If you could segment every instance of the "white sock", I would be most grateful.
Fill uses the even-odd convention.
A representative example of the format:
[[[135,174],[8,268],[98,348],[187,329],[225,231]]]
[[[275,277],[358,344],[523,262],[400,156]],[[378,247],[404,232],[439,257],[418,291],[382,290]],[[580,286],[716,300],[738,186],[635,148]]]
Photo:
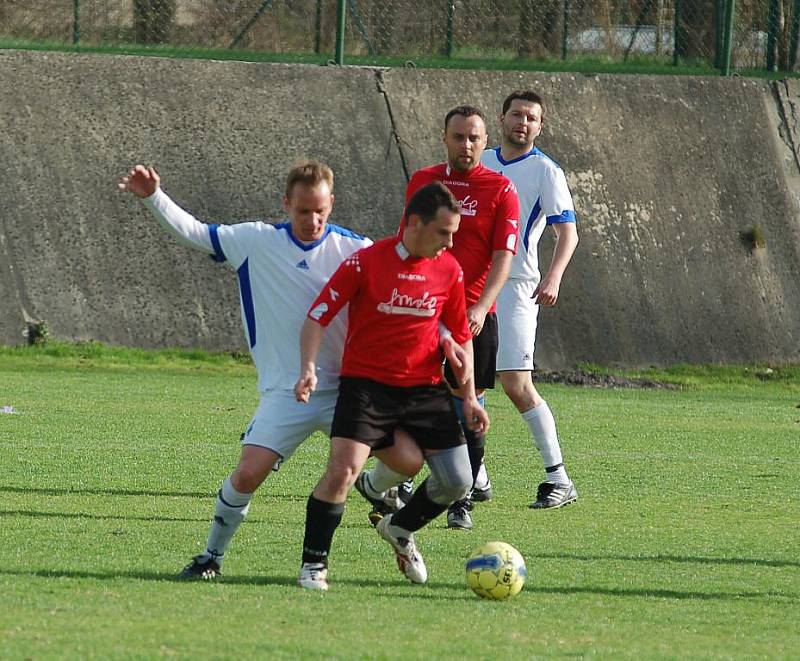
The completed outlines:
[[[226,478],[217,496],[214,516],[209,533],[205,552],[201,555],[205,558],[213,558],[221,566],[226,548],[235,533],[247,514],[253,493],[240,493],[231,485],[230,478]]]
[[[382,498],[385,491],[404,482],[409,478],[405,475],[393,470],[380,461],[377,461],[376,465],[366,474],[365,486],[368,494],[375,498]]]
[[[490,482],[487,470],[484,462],[482,461],[478,474],[475,479],[474,488],[478,490],[483,490],[490,486]]]
[[[526,421],[534,439],[535,444],[541,455],[544,463],[547,480],[560,483],[569,483],[569,478],[563,465],[563,461],[554,418],[546,402],[542,401],[539,405],[523,413],[522,418]]]

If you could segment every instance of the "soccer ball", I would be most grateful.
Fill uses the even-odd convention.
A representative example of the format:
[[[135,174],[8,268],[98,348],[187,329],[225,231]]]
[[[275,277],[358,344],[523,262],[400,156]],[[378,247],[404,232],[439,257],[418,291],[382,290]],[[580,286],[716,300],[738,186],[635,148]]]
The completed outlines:
[[[466,563],[466,581],[468,586],[479,596],[487,599],[504,600],[519,593],[523,586],[527,577],[527,571],[523,557],[514,547],[506,543],[494,541],[486,543],[472,552]]]

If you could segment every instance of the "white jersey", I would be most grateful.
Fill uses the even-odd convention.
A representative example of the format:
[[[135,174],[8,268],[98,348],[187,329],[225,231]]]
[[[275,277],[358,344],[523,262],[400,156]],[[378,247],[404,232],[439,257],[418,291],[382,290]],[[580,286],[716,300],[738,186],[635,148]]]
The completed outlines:
[[[551,159],[536,147],[525,155],[509,161],[503,159],[498,148],[484,151],[481,160],[482,164],[504,175],[514,183],[517,189],[520,205],[520,220],[518,248],[512,262],[509,279],[531,280],[538,284],[540,277],[538,265],[538,244],[546,225],[550,224],[576,221],[574,205],[563,170]]]
[[[306,245],[293,236],[290,223],[270,224],[258,221],[227,225],[205,224],[197,220],[158,189],[145,203],[164,227],[186,244],[209,252],[215,259],[232,267],[238,275],[242,321],[250,351],[257,370],[259,391],[279,389],[292,391],[299,375],[300,365],[299,333],[311,305],[328,280],[344,260],[357,250],[371,245],[371,240],[329,223],[322,239]],[[346,332],[346,312],[337,316],[324,334],[317,360],[318,390],[337,389]]]

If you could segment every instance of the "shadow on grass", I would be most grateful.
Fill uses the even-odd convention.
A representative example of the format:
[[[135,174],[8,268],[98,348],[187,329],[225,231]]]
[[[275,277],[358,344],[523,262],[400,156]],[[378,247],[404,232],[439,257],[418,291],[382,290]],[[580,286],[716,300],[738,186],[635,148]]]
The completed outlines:
[[[779,560],[759,558],[720,558],[700,556],[681,556],[665,554],[661,554],[650,556],[593,555],[563,553],[561,554],[529,554],[529,558],[564,560],[599,561],[626,561],[649,562],[668,562],[702,564],[737,565],[746,565],[785,568],[800,568],[800,561],[788,560]]]
[[[119,496],[132,497],[178,497],[212,499],[216,497],[216,491],[203,492],[135,490],[121,489],[79,488],[48,488],[20,487],[0,485],[0,493],[34,494],[56,496],[87,495]],[[268,488],[262,488],[259,492],[270,498],[289,501],[307,501],[308,494],[271,493]]]
[[[744,599],[779,599],[783,602],[800,603],[800,595],[773,591],[705,592],[641,588],[632,589],[572,586],[550,587],[527,584],[523,593],[540,595],[557,594],[571,596],[584,594],[636,599],[647,598],[661,599],[734,601]],[[330,581],[333,588],[350,586],[355,587],[380,589],[379,595],[394,599],[474,601],[475,597],[465,588],[457,594],[442,595],[440,591],[452,591],[460,587],[452,583],[429,582],[423,587],[416,588],[399,578],[395,581],[341,578]],[[198,581],[188,581],[178,578],[177,574],[142,571],[114,572],[71,570],[13,570],[0,568],[0,576],[36,577],[50,579],[79,579],[112,580],[126,579],[187,584],[203,583]],[[296,586],[296,576],[229,576],[212,581],[214,586]],[[409,588],[419,592],[408,592]]]
[[[53,518],[104,520],[120,520],[164,522],[208,522],[210,517],[197,518],[171,517],[155,515],[140,516],[130,515],[99,514],[82,512],[73,513],[67,512],[45,512],[25,510],[0,510],[0,518],[5,517]]]

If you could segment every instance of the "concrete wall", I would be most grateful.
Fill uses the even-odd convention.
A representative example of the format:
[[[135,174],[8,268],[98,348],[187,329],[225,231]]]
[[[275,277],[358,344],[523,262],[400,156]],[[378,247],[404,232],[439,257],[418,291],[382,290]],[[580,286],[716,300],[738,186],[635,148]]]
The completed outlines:
[[[548,124],[539,145],[565,168],[575,197],[581,242],[563,285],[559,307],[542,313],[537,362],[548,369],[568,366],[579,360],[630,365],[718,361],[799,361],[800,353],[800,239],[797,128],[792,121],[799,91],[793,84],[746,80],[417,70],[389,70],[0,51],[0,159],[4,192],[0,201],[0,343],[20,343],[25,319],[45,319],[55,337],[140,346],[243,347],[234,274],[167,238],[133,198],[115,192],[113,180],[135,161],[153,162],[162,174],[164,189],[203,220],[283,219],[280,202],[284,172],[299,157],[317,157],[336,170],[337,201],[333,220],[376,237],[394,230],[402,208],[405,171],[442,160],[441,121],[448,107],[468,101],[490,114],[490,133],[504,94],[517,87],[535,87],[549,100]],[[765,233],[767,248],[752,251],[740,236],[756,225]],[[542,262],[548,263],[552,237],[542,245]]]

